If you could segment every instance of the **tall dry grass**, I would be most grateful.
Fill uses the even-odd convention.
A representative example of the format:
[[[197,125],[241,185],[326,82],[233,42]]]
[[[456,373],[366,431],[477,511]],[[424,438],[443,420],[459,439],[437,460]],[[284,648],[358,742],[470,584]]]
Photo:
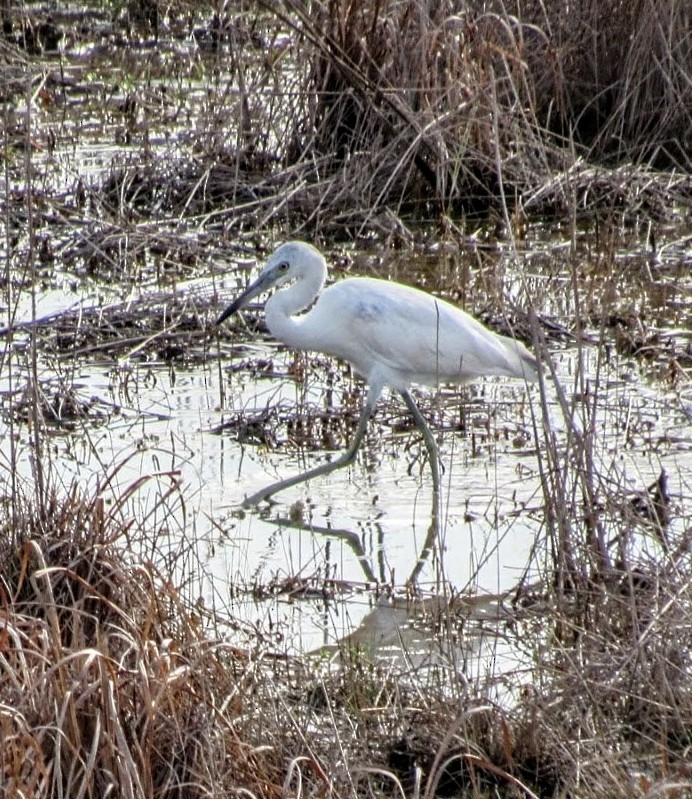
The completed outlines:
[[[679,551],[668,563],[617,564],[607,575],[583,572],[556,601],[547,584],[518,593],[510,625],[524,642],[526,662],[500,679],[514,698],[510,705],[496,703],[491,683],[460,680],[451,662],[425,666],[378,664],[358,648],[346,649],[334,663],[271,656],[260,642],[243,651],[224,642],[223,625],[234,623],[191,603],[172,575],[134,554],[147,530],[137,531],[100,501],[72,491],[37,508],[29,498],[13,515],[6,496],[0,520],[0,740],[0,787],[6,796],[56,797],[74,796],[191,797],[230,795],[271,798],[311,794],[351,797],[384,790],[419,798],[465,792],[471,796],[571,796],[583,798],[671,795],[690,788],[686,767],[692,709],[688,554]],[[465,633],[464,617],[450,611],[440,629]],[[572,565],[583,563],[580,551],[574,551]]]
[[[508,3],[491,5],[496,13],[511,15],[525,30],[523,55],[534,85],[537,115],[545,126],[584,146],[590,158],[618,163],[625,161],[689,170],[692,151],[692,89],[689,78],[692,55],[692,10],[688,4],[665,0],[638,0],[624,4],[616,0],[579,0],[568,4],[553,2]]]
[[[692,49],[689,10],[672,0],[644,0],[624,7],[620,2],[563,4],[454,4],[418,0],[355,3],[336,0],[306,6],[298,2],[266,6],[298,36],[294,49],[295,62],[305,68],[306,78],[282,122],[282,157],[288,164],[306,166],[312,183],[318,174],[322,191],[312,192],[309,219],[321,218],[326,207],[345,222],[360,215],[361,229],[376,228],[386,210],[421,217],[497,208],[500,204],[558,213],[609,200],[610,191],[588,194],[591,175],[577,167],[580,160],[604,166],[677,167],[688,172],[692,163],[690,133]],[[627,207],[626,190],[618,200]]]
[[[128,63],[132,87],[115,111],[122,148],[98,186],[75,189],[74,205],[95,207],[104,227],[145,223],[148,208],[237,237],[289,226],[293,235],[370,236],[408,241],[410,227],[443,223],[469,213],[568,214],[616,213],[632,219],[643,213],[657,220],[670,214],[670,197],[680,207],[689,207],[691,159],[690,125],[692,56],[689,9],[676,0],[652,0],[562,3],[456,3],[427,0],[385,0],[232,4],[206,9],[180,1],[169,5],[168,36],[185,30],[184,19],[206,20],[207,28],[193,31],[201,45],[193,65],[175,64],[165,103],[159,107],[150,94],[151,80],[163,80],[160,63]],[[163,155],[148,143],[171,134],[170,149]],[[18,71],[5,69],[9,88],[16,84]],[[190,119],[181,136],[176,127],[184,117]],[[194,83],[185,82],[188,67]]]

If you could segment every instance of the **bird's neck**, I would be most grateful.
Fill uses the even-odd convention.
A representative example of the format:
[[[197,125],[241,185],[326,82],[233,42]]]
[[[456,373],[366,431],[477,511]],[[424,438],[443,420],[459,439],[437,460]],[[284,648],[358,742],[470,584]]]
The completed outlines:
[[[273,336],[288,346],[301,349],[305,348],[302,335],[303,321],[301,317],[294,316],[309,306],[319,294],[325,281],[326,271],[305,275],[299,280],[288,288],[276,292],[267,302],[265,306],[265,316],[268,327]]]

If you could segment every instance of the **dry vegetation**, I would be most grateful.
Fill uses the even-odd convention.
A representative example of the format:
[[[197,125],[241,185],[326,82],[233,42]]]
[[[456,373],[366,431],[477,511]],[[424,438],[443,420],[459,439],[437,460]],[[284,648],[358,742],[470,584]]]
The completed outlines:
[[[124,503],[111,506],[73,490],[65,497],[5,497],[1,527],[0,735],[0,782],[5,796],[125,796],[164,797],[392,794],[419,795],[630,797],[672,795],[689,784],[688,761],[692,707],[689,557],[686,547],[661,563],[618,564],[599,577],[576,552],[583,577],[570,572],[569,587],[522,591],[515,596],[512,625],[527,640],[525,668],[503,679],[516,683],[512,708],[497,707],[478,685],[456,683],[452,663],[405,672],[373,664],[355,649],[345,652],[338,668],[272,655],[269,641],[247,629],[248,649],[224,643],[234,619],[211,615],[187,598],[186,583],[201,566],[182,540],[172,560],[165,521],[154,531],[137,529],[122,512]],[[441,637],[452,627],[464,630],[463,615],[450,612],[441,622]],[[145,547],[154,559],[137,556]]]
[[[250,660],[209,633],[206,619],[183,600],[180,590],[150,562],[138,560],[129,553],[142,548],[141,537],[109,511],[101,498],[88,500],[75,489],[66,497],[47,496],[39,508],[28,498],[6,498],[3,508],[1,547],[3,608],[0,653],[0,784],[6,797],[91,796],[205,796],[218,789],[225,796],[243,787],[263,796],[279,791],[271,782],[282,779],[277,765],[266,755],[260,758],[237,728],[253,680]]]
[[[46,27],[67,50],[97,37],[110,59],[104,64],[97,49],[56,69],[5,44],[5,96],[12,100],[28,92],[47,109],[64,110],[33,142],[49,154],[77,138],[70,112],[106,114],[118,151],[97,180],[74,180],[62,198],[62,214],[74,226],[65,257],[82,260],[94,234],[89,261],[111,262],[128,235],[142,237],[154,211],[168,221],[173,235],[196,229],[233,238],[284,227],[307,236],[407,240],[422,222],[443,232],[465,216],[491,213],[518,230],[520,219],[549,215],[562,220],[584,217],[663,221],[690,206],[692,27],[688,5],[670,0],[609,1],[561,3],[458,4],[418,0],[356,3],[334,0],[325,3],[227,4],[214,10],[178,2],[159,9],[157,21],[161,54],[126,48],[152,36],[150,16],[134,13],[140,4],[96,6],[76,29],[73,12],[55,10],[41,25],[28,12],[18,13],[9,40],[39,51]],[[22,148],[26,127],[9,116],[10,143]],[[104,229],[83,230],[80,219],[101,219],[109,231],[103,250]],[[200,249],[187,241],[178,261],[197,258]],[[108,85],[113,67],[126,73],[125,86]],[[173,40],[195,42],[192,54],[167,46]]]
[[[575,228],[587,218],[601,231],[632,224],[657,229],[690,213],[692,197],[692,21],[689,4],[672,0],[600,1],[458,4],[425,0],[194,5],[181,2],[90,5],[79,26],[68,11],[3,4],[6,39],[1,45],[3,280],[9,319],[0,373],[7,386],[0,482],[0,795],[8,797],[139,797],[422,796],[628,798],[689,796],[692,791],[692,619],[689,509],[668,493],[666,474],[636,494],[627,491],[615,458],[606,471],[597,457],[599,389],[582,382],[580,398],[562,398],[565,421],[580,417],[563,440],[542,429],[543,535],[550,558],[542,585],[517,588],[507,632],[525,641],[525,670],[502,677],[512,685],[510,706],[501,707],[483,686],[461,682],[452,663],[418,672],[372,663],[357,650],[345,652],[337,665],[278,657],[257,630],[234,630],[235,620],[195,603],[188,588],[202,564],[184,534],[176,552],[169,549],[180,523],[166,503],[176,483],[163,492],[155,529],[138,526],[124,510],[142,482],[105,503],[106,477],[93,495],[59,483],[50,472],[49,432],[78,418],[112,412],[62,387],[49,395],[40,388],[36,360],[42,356],[208,358],[210,335],[199,322],[214,300],[178,295],[174,287],[206,259],[242,249],[269,232],[411,243],[426,226],[446,241],[465,242],[465,216],[481,212],[502,223],[515,245],[524,229],[546,214]],[[56,279],[57,262],[67,273],[127,295],[132,285],[157,284],[155,297],[13,326],[14,297]],[[673,385],[688,380],[691,349],[656,341],[641,319],[613,313],[599,300],[618,285],[612,258],[608,277],[570,330],[552,328],[555,338],[591,327],[622,350],[647,358],[654,349]],[[115,156],[90,179],[60,164],[94,110]],[[31,489],[16,475],[21,437],[30,452]],[[658,557],[646,557],[630,545],[636,535],[659,543]],[[85,41],[99,42],[107,57],[68,55]],[[465,630],[462,617],[445,620],[440,637]],[[62,40],[68,47],[63,62],[44,51]],[[245,647],[228,645],[229,630],[245,636]],[[170,41],[196,43],[191,49],[163,48]],[[123,87],[103,76],[117,66]]]

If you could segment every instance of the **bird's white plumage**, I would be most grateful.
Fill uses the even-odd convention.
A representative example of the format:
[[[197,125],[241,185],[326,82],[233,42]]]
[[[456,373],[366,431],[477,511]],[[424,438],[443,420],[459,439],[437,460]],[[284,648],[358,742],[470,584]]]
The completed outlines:
[[[323,292],[315,306],[305,318],[301,332],[307,341],[319,342],[317,346],[307,346],[348,360],[363,377],[370,378],[374,370],[382,376],[384,384],[400,390],[414,383],[433,385],[462,382],[481,375],[503,375],[533,378],[534,371],[529,354],[516,341],[495,335],[472,317],[448,303],[416,289],[385,281],[367,278],[353,278],[335,284]]]
[[[292,283],[288,288],[274,294],[265,305],[267,325],[276,338],[297,349],[314,350],[345,359],[368,381],[403,391],[412,383],[432,385],[463,382],[478,376],[499,375],[536,379],[535,359],[521,343],[492,332],[471,316],[447,302],[422,291],[398,283],[369,278],[351,278],[336,283],[322,291],[326,275],[326,263],[320,252],[305,242],[288,242],[273,253],[258,280],[235,301],[222,318],[228,316],[258,294],[272,287]],[[309,313],[299,314],[317,298]]]

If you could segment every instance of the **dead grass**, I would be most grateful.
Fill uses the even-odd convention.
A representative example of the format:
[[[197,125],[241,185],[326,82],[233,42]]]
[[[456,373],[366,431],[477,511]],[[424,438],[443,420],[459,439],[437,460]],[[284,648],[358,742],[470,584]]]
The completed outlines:
[[[247,657],[208,632],[208,619],[196,612],[167,576],[132,554],[131,530],[117,522],[100,499],[87,500],[75,489],[64,499],[52,495],[43,508],[4,499],[2,526],[2,637],[0,678],[2,747],[0,778],[6,796],[105,796],[111,793],[133,796],[206,796],[240,788],[271,796],[272,765],[237,736],[235,728],[253,679]]]
[[[558,2],[496,4],[494,11],[507,15],[527,32],[522,38],[523,56],[533,84],[537,116],[545,126],[585,146],[589,159],[616,163],[628,162],[689,170],[692,149],[689,75],[692,50],[690,8],[667,0],[638,0],[623,6],[615,0],[580,0],[566,7]]]
[[[283,657],[261,633],[239,627],[221,605],[212,611],[190,600],[188,583],[203,566],[184,537],[170,550],[178,525],[164,505],[141,526],[126,514],[127,503],[151,478],[143,476],[113,504],[73,489],[64,496],[48,489],[41,499],[5,494],[0,521],[0,622],[0,783],[7,795],[53,796],[118,793],[146,797],[237,795],[272,797],[315,792],[336,797],[394,791],[406,796],[570,796],[582,798],[670,795],[690,788],[688,761],[692,715],[692,616],[688,538],[666,541],[667,557],[646,557],[629,543],[639,526],[653,536],[664,536],[673,507],[662,479],[639,495],[625,495],[597,513],[621,518],[621,538],[607,541],[602,552],[585,497],[575,493],[572,507],[563,496],[546,507],[584,508],[585,513],[546,527],[556,567],[544,584],[520,587],[506,602],[500,635],[513,639],[523,650],[523,663],[488,680],[460,680],[448,643],[469,635],[469,618],[463,600],[416,622],[436,630],[441,649],[429,664],[414,667],[403,657],[399,665],[374,661],[354,642],[345,644],[337,660]],[[582,491],[589,470],[572,466]],[[227,643],[230,630],[247,641],[245,646]],[[577,447],[550,457],[575,459]],[[601,490],[600,474],[592,477],[594,489]]]
[[[385,208],[401,217],[435,218],[506,206],[558,214],[611,207],[631,216],[632,204],[656,205],[662,188],[650,168],[666,164],[690,173],[690,31],[688,15],[679,3],[643,0],[621,15],[619,4],[579,3],[564,14],[560,3],[489,9],[471,4],[458,14],[444,4],[412,0],[405,2],[331,3],[267,5],[298,37],[293,45],[298,63],[310,66],[294,107],[281,119],[283,148],[280,157],[312,187],[321,186],[318,202],[292,183],[294,215],[300,209],[306,225],[322,230],[336,220],[352,231],[376,230]],[[653,192],[648,201],[629,183],[607,169],[623,165]],[[579,167],[581,160],[601,166],[602,192],[593,192],[593,175]],[[680,196],[690,198],[690,181],[683,179]],[[557,175],[571,175],[571,180],[554,180]]]
[[[167,73],[155,51],[115,48],[112,54],[128,77],[128,91],[108,91],[108,66],[95,59],[91,74],[77,58],[56,69],[36,55],[33,84],[16,80],[30,58],[9,46],[2,69],[13,100],[29,95],[56,119],[31,141],[49,156],[75,138],[75,119],[58,113],[68,100],[81,114],[103,115],[103,129],[113,136],[114,154],[96,181],[77,178],[60,199],[59,212],[75,227],[71,251],[87,261],[118,258],[117,236],[132,234],[131,258],[137,249],[135,225],[149,219],[153,208],[168,220],[171,239],[183,220],[216,234],[237,236],[289,226],[292,234],[379,238],[405,244],[420,223],[444,228],[448,220],[491,212],[504,218],[606,214],[628,220],[669,218],[673,207],[690,209],[691,51],[689,10],[672,0],[639,0],[623,10],[619,2],[578,2],[564,14],[562,3],[468,4],[461,10],[422,0],[353,3],[339,0],[327,3],[264,3],[264,9],[213,11],[180,3],[170,5],[164,33],[174,41],[185,35],[185,14],[199,24],[193,31],[200,50],[188,58],[166,51]],[[84,217],[103,223],[103,251],[90,251],[81,232]],[[162,242],[163,253],[183,264],[199,256],[193,243]],[[109,21],[112,38],[150,36],[116,14]],[[24,148],[27,142],[23,121],[9,118],[10,148]],[[58,16],[51,24],[70,26]]]

